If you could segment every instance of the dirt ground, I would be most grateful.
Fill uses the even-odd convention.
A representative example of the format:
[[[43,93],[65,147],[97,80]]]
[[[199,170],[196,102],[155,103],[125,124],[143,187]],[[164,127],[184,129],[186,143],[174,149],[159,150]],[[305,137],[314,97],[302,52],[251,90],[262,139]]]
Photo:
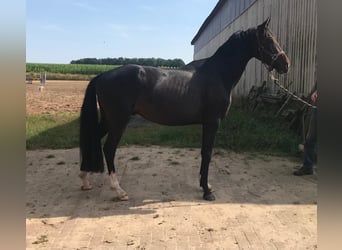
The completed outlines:
[[[94,174],[89,177],[94,189],[87,191],[80,191],[81,182],[78,177],[79,169],[79,152],[78,148],[66,150],[48,150],[26,151],[26,249],[266,249],[317,249],[317,176],[296,177],[292,175],[293,169],[301,163],[296,159],[248,153],[238,153],[215,149],[210,168],[209,182],[214,186],[216,200],[212,202],[202,200],[202,193],[199,187],[199,179],[200,149],[182,149],[153,146],[143,147],[134,146],[118,148],[116,161],[120,183],[131,198],[127,201],[117,201],[109,186],[107,174]],[[86,82],[48,82],[43,92],[38,91],[39,84],[27,85],[27,113],[78,112],[83,98]]]
[[[44,87],[43,91],[39,91],[40,85],[38,81],[33,81],[33,84],[26,84],[26,112],[29,114],[46,114],[60,112],[79,112],[81,107],[86,87],[88,83],[87,81],[47,81]]]

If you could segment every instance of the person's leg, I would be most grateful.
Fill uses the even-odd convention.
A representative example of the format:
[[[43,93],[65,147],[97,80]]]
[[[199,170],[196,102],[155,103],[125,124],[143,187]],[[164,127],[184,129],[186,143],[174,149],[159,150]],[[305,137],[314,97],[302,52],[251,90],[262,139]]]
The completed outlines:
[[[313,174],[313,166],[315,161],[316,155],[317,130],[317,111],[318,110],[314,109],[311,114],[309,128],[307,133],[305,142],[304,147],[304,155],[303,166],[299,169],[292,174],[299,176]]]

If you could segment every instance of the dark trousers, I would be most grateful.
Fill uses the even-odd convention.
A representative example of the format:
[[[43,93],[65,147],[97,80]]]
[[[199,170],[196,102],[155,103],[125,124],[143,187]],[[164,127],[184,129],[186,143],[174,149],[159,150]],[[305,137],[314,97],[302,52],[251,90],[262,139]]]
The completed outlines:
[[[316,158],[317,148],[317,109],[313,109],[311,114],[308,131],[306,135],[304,146],[304,157],[303,166],[305,167],[312,168],[314,164]]]

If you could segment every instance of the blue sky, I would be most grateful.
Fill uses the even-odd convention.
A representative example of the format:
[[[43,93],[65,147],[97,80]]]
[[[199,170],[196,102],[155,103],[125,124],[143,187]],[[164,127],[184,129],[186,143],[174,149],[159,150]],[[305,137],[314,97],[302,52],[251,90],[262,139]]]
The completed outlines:
[[[40,63],[68,63],[72,60],[89,57],[94,58],[121,57],[158,57],[166,59],[181,58],[186,64],[193,60],[193,47],[190,43],[205,19],[216,5],[217,0],[96,0],[28,0],[26,4],[26,61]]]

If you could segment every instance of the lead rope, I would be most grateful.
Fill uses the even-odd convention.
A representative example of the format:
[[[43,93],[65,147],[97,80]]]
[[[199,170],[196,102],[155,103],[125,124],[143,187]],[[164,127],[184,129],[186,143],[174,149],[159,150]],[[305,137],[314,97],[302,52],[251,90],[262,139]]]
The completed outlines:
[[[317,109],[317,106],[311,104],[307,102],[301,98],[294,94],[288,90],[283,86],[279,83],[279,79],[275,78],[272,72],[269,72],[269,76],[270,78],[274,83],[276,85],[290,95],[296,99],[300,101],[308,106],[312,108]]]

